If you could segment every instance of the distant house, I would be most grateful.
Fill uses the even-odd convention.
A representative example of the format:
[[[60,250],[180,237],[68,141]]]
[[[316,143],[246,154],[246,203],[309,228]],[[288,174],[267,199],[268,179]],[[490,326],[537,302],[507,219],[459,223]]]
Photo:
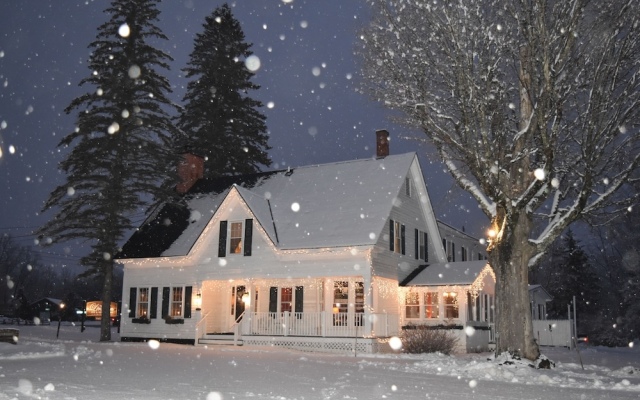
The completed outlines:
[[[547,320],[547,303],[553,300],[553,296],[552,296],[545,290],[543,286],[537,284],[533,285],[529,285],[530,308],[532,317],[532,320]]]
[[[178,170],[184,181],[178,188],[183,195],[184,205],[165,204],[149,217],[124,246],[118,260],[124,267],[121,340],[157,339],[198,344],[233,342],[248,345],[269,345],[321,351],[377,352],[389,347],[384,343],[409,325],[424,324],[457,330],[462,340],[460,350],[474,351],[486,349],[492,331],[495,276],[484,260],[485,252],[472,237],[436,221],[416,153],[389,155],[388,132],[377,131],[377,157],[210,180],[202,179],[203,163],[198,156],[188,155]]]
[[[45,297],[31,303],[30,306],[32,311],[35,316],[39,318],[41,324],[45,324],[49,323],[53,319],[57,320],[60,315],[61,317],[62,310],[61,306],[63,303],[61,299]]]

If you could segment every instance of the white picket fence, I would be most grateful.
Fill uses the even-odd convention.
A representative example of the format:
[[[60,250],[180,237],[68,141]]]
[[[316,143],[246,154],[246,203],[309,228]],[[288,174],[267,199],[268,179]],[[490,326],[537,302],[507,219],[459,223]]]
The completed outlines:
[[[542,346],[563,346],[572,348],[573,326],[572,320],[533,320],[533,332],[538,344]]]

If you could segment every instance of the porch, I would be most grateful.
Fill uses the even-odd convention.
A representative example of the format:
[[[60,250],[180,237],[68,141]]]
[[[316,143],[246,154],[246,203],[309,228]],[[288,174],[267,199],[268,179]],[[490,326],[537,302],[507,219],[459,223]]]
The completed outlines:
[[[196,344],[230,344],[263,345],[284,347],[310,351],[353,352],[367,353],[384,351],[388,337],[400,334],[399,315],[383,313],[378,314],[356,313],[312,312],[253,312],[245,311],[225,334],[206,332],[207,319],[213,319],[213,316],[205,315],[198,324],[196,331]]]

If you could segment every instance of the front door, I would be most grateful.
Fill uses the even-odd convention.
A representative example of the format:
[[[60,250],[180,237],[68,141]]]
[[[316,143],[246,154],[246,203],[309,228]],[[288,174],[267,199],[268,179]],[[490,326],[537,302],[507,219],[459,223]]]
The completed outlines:
[[[232,308],[231,313],[234,317],[234,322],[239,322],[241,319],[241,317],[245,310],[245,303],[243,300],[243,296],[246,292],[245,286],[233,286],[232,289]]]

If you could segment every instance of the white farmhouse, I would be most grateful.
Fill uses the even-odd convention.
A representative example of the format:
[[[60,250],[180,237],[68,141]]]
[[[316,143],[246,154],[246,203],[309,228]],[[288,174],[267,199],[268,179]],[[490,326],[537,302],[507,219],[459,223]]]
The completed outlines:
[[[153,339],[200,344],[232,342],[247,345],[269,345],[320,351],[379,352],[388,348],[386,341],[411,325],[422,324],[455,330],[461,337],[460,351],[485,350],[491,337],[495,277],[486,262],[485,250],[472,238],[452,228],[436,221],[416,153],[389,155],[388,132],[377,131],[377,157],[210,180],[202,179],[202,159],[192,155],[186,156],[179,172],[183,180],[177,189],[184,197],[184,205],[165,205],[152,214],[124,246],[118,260],[124,267],[121,340]]]

